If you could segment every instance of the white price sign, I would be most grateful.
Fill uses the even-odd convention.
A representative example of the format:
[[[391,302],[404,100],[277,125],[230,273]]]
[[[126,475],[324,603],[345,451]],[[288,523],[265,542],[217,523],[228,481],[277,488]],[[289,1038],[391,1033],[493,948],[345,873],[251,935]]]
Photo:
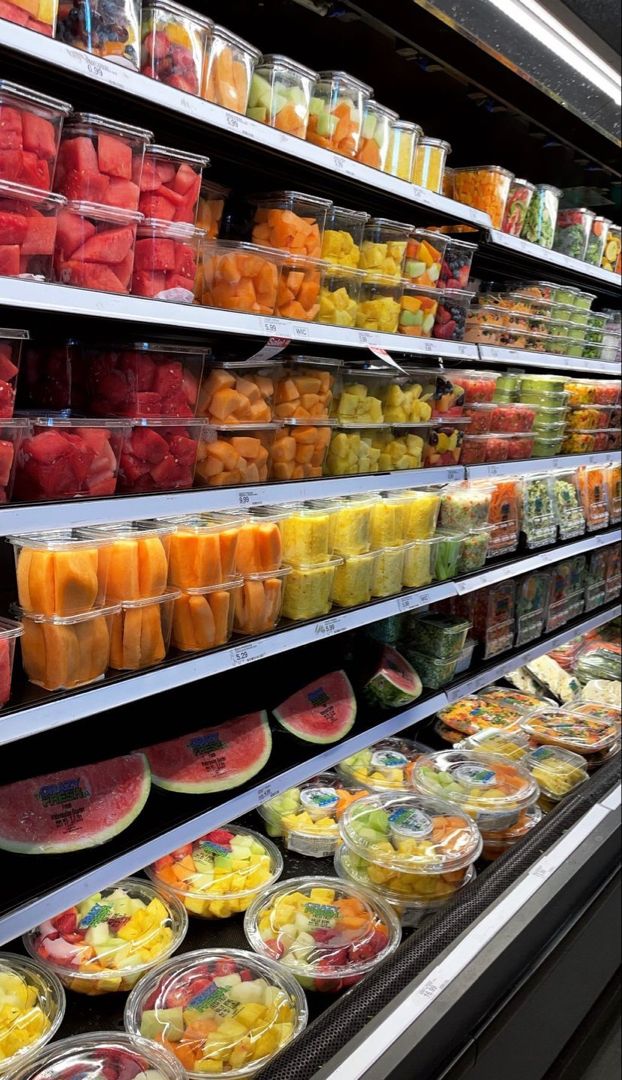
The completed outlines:
[[[238,503],[240,507],[247,507],[263,505],[263,498],[260,492],[253,490],[240,490],[238,493]]]
[[[398,611],[403,613],[427,606],[431,603],[431,598],[430,593],[424,592],[417,592],[398,597],[397,603]]]
[[[251,642],[235,647],[231,651],[232,666],[239,667],[258,660],[263,657],[262,642]]]
[[[317,623],[314,629],[314,634],[316,638],[328,638],[345,631],[347,627],[341,618],[335,617],[336,618],[327,619]]]
[[[260,803],[266,802],[278,796],[281,792],[281,788],[277,781],[273,781],[260,786],[257,790],[257,796]]]

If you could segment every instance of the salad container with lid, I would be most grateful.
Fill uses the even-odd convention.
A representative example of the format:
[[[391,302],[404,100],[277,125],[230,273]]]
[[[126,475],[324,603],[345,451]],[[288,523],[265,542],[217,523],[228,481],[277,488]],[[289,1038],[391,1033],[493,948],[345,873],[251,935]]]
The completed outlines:
[[[399,921],[392,908],[373,891],[329,877],[288,879],[263,893],[248,910],[244,922],[245,934],[252,948],[261,956],[276,960],[279,968],[294,976],[305,989],[333,993],[356,984],[371,970],[394,952],[400,942],[401,932]]]
[[[536,710],[525,717],[521,723],[522,728],[537,744],[557,746],[584,756],[610,749],[619,737],[618,725],[613,721],[592,716],[575,714],[571,707],[564,709]]]
[[[307,780],[298,787],[292,788],[259,807],[259,813],[265,821],[269,835],[282,838],[287,850],[315,858],[332,856],[341,842],[338,823],[340,817],[349,804],[365,794],[356,784],[348,785],[333,771]]]
[[[48,1080],[52,1077],[62,1080],[73,1080],[77,1077],[122,1077],[126,1080],[143,1080],[147,1077],[151,1080],[184,1080],[185,1072],[181,1065],[162,1046],[144,1038],[123,1032],[106,1031],[85,1033],[55,1042],[16,1069],[12,1074],[15,1080]]]
[[[378,742],[369,747],[357,752],[339,763],[336,767],[336,771],[345,784],[354,788],[364,788],[371,792],[402,791],[412,790],[412,772],[415,762],[422,756],[430,752],[430,748],[403,737],[389,737]]]
[[[479,829],[497,831],[509,827],[516,822],[521,812],[533,804],[538,796],[538,787],[532,777],[525,769],[498,756],[470,751],[451,750],[429,755],[416,763],[414,773],[415,788],[427,796],[444,799],[458,806],[478,823]]]
[[[297,982],[285,968],[272,960],[238,949],[205,949],[187,953],[162,965],[140,982],[128,999],[125,1011],[125,1027],[134,1035],[140,1034],[153,1045],[165,1041],[171,1057],[183,1066],[183,1076],[201,1080],[208,1074],[222,1075],[231,1080],[251,1075],[264,1066],[305,1028],[308,1017],[307,1002]]]
[[[439,719],[447,726],[467,736],[490,730],[517,731],[519,722],[524,713],[520,709],[508,704],[485,698],[481,695],[469,695],[456,702],[451,703],[438,712]]]
[[[40,962],[13,953],[3,952],[0,956],[0,1075],[9,1070],[15,1070],[53,1038],[61,1023],[65,1012],[65,994],[59,979]]]

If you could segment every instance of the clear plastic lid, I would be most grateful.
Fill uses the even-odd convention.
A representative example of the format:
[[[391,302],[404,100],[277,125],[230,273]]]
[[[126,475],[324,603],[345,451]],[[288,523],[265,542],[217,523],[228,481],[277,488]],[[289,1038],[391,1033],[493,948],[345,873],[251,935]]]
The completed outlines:
[[[524,718],[521,724],[524,731],[539,743],[547,745],[558,746],[585,755],[608,749],[614,744],[619,736],[617,722],[584,715],[577,714],[569,708],[557,710],[536,710]]]
[[[210,163],[209,157],[202,155],[193,154],[186,151],[164,146],[159,144],[152,144],[145,147],[145,156],[152,156],[175,161],[182,161],[200,168],[209,167]],[[222,190],[228,192],[230,189],[223,188]]]
[[[430,753],[430,748],[411,740],[398,737],[390,737],[379,741],[341,761],[336,767],[337,774],[348,784],[375,792],[396,791],[407,791],[412,789],[411,777],[415,762],[421,757]]]
[[[451,153],[451,145],[445,140],[438,138],[428,136],[424,136],[420,141],[420,147],[424,146],[441,148],[446,150],[448,155]]]
[[[521,812],[516,822],[507,828],[499,830],[490,830],[483,833],[484,846],[488,851],[498,849],[499,854],[520,840],[539,824],[543,816],[542,810],[537,804],[533,805]],[[486,857],[486,849],[483,856]]]
[[[453,170],[454,174],[461,173],[486,172],[491,172],[498,173],[507,178],[514,179],[514,174],[510,171],[498,165],[473,165],[471,166],[454,167]]]
[[[186,1075],[200,1080],[212,1072],[232,1079],[252,1075],[305,1028],[308,1017],[307,999],[296,981],[280,964],[243,950],[209,949],[187,953],[161,966],[140,981],[128,999],[125,1011],[125,1026],[133,1033],[140,1033],[154,1041],[165,1040],[170,1053],[182,1062]]]
[[[498,756],[471,751],[451,750],[430,755],[416,763],[414,771],[414,782],[417,789],[427,795],[448,800],[458,805],[476,820],[481,820],[489,828],[494,828],[494,817],[503,818],[507,815],[523,810],[537,799],[538,789],[531,776],[526,770]]]
[[[20,340],[26,340],[30,338],[29,331],[24,329],[6,328],[0,328],[0,339],[7,340],[19,339]]]
[[[36,203],[39,208],[48,211],[72,206],[64,196],[38,188],[2,179],[0,183],[0,190],[5,198],[32,203]]]
[[[79,125],[96,127],[104,131],[108,131],[114,136],[145,140],[150,143],[154,140],[152,131],[117,121],[97,114],[82,112],[72,113],[71,119],[64,125],[63,135],[67,134],[70,130]]]
[[[346,72],[337,70],[339,71],[322,71],[318,73],[318,82],[328,82],[337,81],[346,83],[357,92],[362,92],[370,95],[373,91],[371,87]]]
[[[188,244],[203,239],[206,235],[205,230],[190,224],[179,222],[169,222],[153,218],[148,218],[138,225],[137,234],[139,238],[150,236],[175,240]],[[197,351],[188,348],[187,352]]]
[[[84,1034],[55,1042],[12,1073],[12,1080],[75,1080],[79,1077],[83,1080],[95,1080],[102,1077],[112,1077],[127,1080],[184,1080],[186,1074],[180,1064],[162,1047],[150,1040],[121,1032],[106,1031]]]
[[[479,731],[489,729],[517,729],[520,720],[524,712],[515,707],[489,700],[477,695],[469,695],[441,709],[437,714],[444,724],[451,728],[469,736]]]
[[[390,906],[375,892],[329,877],[303,877],[282,882],[260,896],[247,911],[244,922],[245,934],[253,949],[261,955],[276,959],[297,977],[315,979],[319,990],[323,980],[365,974],[397,949],[401,936],[400,923]]]
[[[475,862],[481,851],[481,837],[475,824],[469,816],[446,802],[411,793],[371,794],[355,803],[344,813],[340,825],[342,837],[348,848],[366,860],[391,870],[421,874],[442,874],[455,872]]]
[[[289,834],[311,839],[320,838],[339,839],[338,821],[344,811],[350,803],[363,796],[364,792],[357,786],[345,786],[344,782],[335,772],[329,772],[310,779],[299,786],[289,789],[266,804],[259,807],[259,812],[267,821],[278,822],[279,831],[286,836]]]
[[[145,870],[152,881],[167,892],[171,891],[182,900],[191,899],[201,900],[214,899],[226,901],[250,896],[275,882],[283,872],[283,860],[276,846],[256,832],[235,824],[217,829],[159,859]]]
[[[98,533],[93,526],[93,536],[85,536],[87,530],[75,530],[69,529],[7,537],[8,542],[18,549],[25,548],[40,551],[49,551],[70,552],[98,548],[111,542],[109,536]]]
[[[524,764],[545,796],[556,802],[572,792],[575,788],[588,779],[585,759],[580,755],[557,746],[542,745],[529,753],[524,760]]]
[[[111,207],[85,200],[70,200],[66,202],[67,212],[78,214],[87,217],[93,217],[99,221],[103,221],[121,225],[142,223],[145,219],[144,215],[137,211],[132,211],[119,207]]]
[[[41,961],[58,974],[76,979],[97,982],[109,974],[121,978],[148,970],[156,963],[169,957],[183,941],[188,927],[187,915],[181,903],[173,896],[167,896],[143,879],[129,878],[103,889],[24,935],[23,942],[30,955]]]
[[[574,700],[569,703],[568,707],[575,715],[592,717],[596,719],[620,725],[622,721],[622,710],[611,705],[606,705],[601,702]]]
[[[245,52],[249,54],[254,63],[261,57],[261,50],[252,45],[247,41],[221,25],[215,24],[214,23],[212,33],[213,38],[220,38],[235,49]]]
[[[529,750],[529,738],[523,731],[498,731],[489,729],[479,731],[460,742],[459,749],[495,754],[519,762],[525,757]]]
[[[392,129],[394,130],[410,132],[413,131],[418,132],[420,137],[423,135],[423,131],[421,127],[415,123],[400,119],[396,119],[392,124]]]
[[[24,630],[22,624],[13,620],[2,617],[0,617],[0,638],[6,641],[23,636]]]
[[[10,95],[14,98],[21,99],[22,107],[33,110],[40,109],[48,109],[59,112],[66,117],[73,111],[72,105],[66,102],[40,93],[29,87],[19,85],[4,79],[0,79],[0,96]]]
[[[502,687],[493,685],[481,691],[479,696],[485,700],[495,702],[501,706],[517,710],[524,714],[542,706],[547,701],[542,697],[509,687]]]
[[[65,994],[59,979],[38,962],[22,956],[4,951],[0,956],[0,1073],[19,1068],[20,1064],[53,1038],[61,1023],[65,1012]]]
[[[144,608],[153,605],[160,605],[178,599],[181,595],[181,590],[171,587],[167,587],[162,595],[153,597],[141,598],[133,600],[124,600],[119,603],[120,610],[126,611]]]
[[[266,67],[270,67],[275,66],[288,69],[298,75],[317,80],[317,73],[289,57],[281,54],[262,54],[256,65],[256,71]]]
[[[15,605],[14,610],[21,619],[27,619],[34,623],[52,625],[59,627],[67,627],[82,623],[96,618],[107,617],[120,613],[123,605],[117,603],[104,606],[94,606],[88,611],[65,616],[55,615],[48,615],[25,610]],[[146,603],[157,602],[158,599],[148,601]],[[140,601],[135,604],[145,603]]]
[[[473,880],[476,876],[475,866],[470,865],[464,874],[459,874],[460,880],[445,882],[439,877],[412,875],[413,880],[425,890],[425,884],[433,883],[437,889],[440,882],[443,887],[440,895],[432,895],[424,890],[423,895],[417,896],[415,892],[407,893],[390,889],[384,881],[382,885],[382,896],[395,907],[400,916],[403,927],[417,925],[419,918],[435,912]],[[334,856],[335,871],[340,879],[364,886],[368,885],[369,877],[365,867],[365,862],[349,851],[345,844],[341,844]]]

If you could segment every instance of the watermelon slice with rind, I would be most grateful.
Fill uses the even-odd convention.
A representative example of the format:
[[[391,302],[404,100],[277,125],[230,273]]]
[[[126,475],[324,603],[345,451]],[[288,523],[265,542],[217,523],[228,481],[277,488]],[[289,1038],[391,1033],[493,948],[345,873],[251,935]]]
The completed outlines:
[[[272,748],[272,737],[266,712],[262,711],[238,717],[144,749],[152,771],[153,783],[159,787],[180,793],[201,794],[226,790],[240,786],[256,775],[267,764]]]
[[[330,744],[338,741],[348,733],[355,722],[357,710],[356,698],[351,684],[343,669],[325,675],[315,680],[291,696],[273,711],[276,719],[287,731],[304,741],[320,744]]]
[[[86,849],[106,843],[132,824],[143,808],[149,795],[151,780],[147,758],[141,753],[133,753],[110,760],[44,775],[0,787],[0,849],[23,854],[59,854]]]
[[[395,708],[411,704],[422,694],[422,685],[419,675],[405,658],[394,647],[386,645],[382,651],[379,663],[374,673],[365,685],[364,694],[371,703],[384,708]]]

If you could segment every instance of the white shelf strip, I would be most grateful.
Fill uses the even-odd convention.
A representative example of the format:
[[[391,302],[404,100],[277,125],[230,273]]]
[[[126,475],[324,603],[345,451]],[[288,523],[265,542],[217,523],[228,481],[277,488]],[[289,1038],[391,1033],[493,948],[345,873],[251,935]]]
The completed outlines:
[[[506,251],[521,254],[538,261],[546,263],[556,269],[577,274],[589,280],[595,285],[599,283],[616,287],[620,287],[620,275],[591,265],[583,261],[548,249],[520,238],[509,235],[498,230],[488,229],[489,241],[493,246],[505,249]]]
[[[518,366],[522,368],[533,368],[566,371],[582,371],[595,376],[606,375],[619,376],[621,368],[619,363],[586,358],[535,352],[482,345],[478,345],[479,357],[482,362]]]
[[[604,466],[620,461],[620,451],[604,451],[591,454],[561,455],[549,458],[534,458],[527,460],[510,461],[469,466],[465,467],[466,479],[481,479],[496,478],[513,475],[523,475],[542,472],[552,469],[574,469],[584,465],[597,465]]]

